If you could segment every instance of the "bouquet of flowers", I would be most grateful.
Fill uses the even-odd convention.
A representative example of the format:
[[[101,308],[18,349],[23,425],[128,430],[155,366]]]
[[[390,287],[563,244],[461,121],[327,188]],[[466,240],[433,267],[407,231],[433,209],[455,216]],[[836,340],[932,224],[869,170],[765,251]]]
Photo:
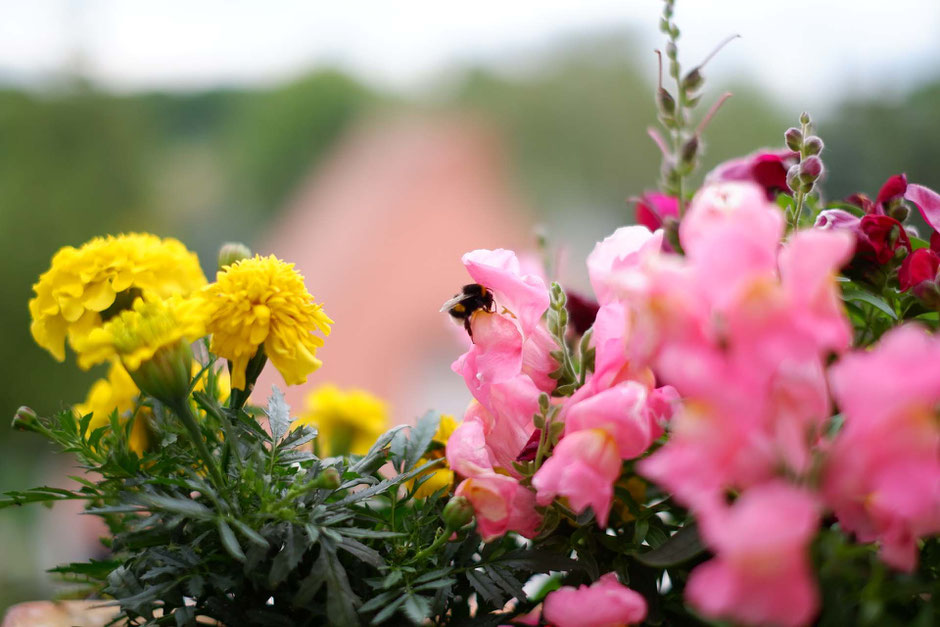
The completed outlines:
[[[470,281],[443,309],[464,325],[473,343],[452,365],[474,397],[461,421],[431,412],[409,427],[393,428],[359,451],[318,434],[314,419],[295,419],[276,388],[263,408],[252,405],[254,383],[269,360],[289,385],[303,383],[320,364],[315,354],[333,324],[291,265],[232,244],[222,248],[216,282],[206,284],[197,259],[175,240],[135,234],[99,239],[57,252],[30,302],[35,340],[61,361],[68,342],[81,368],[109,362],[109,377],[95,385],[86,403],[46,419],[23,407],[13,424],[44,436],[75,457],[85,471],[71,489],[37,488],[3,495],[0,507],[77,498],[107,523],[109,558],[59,567],[56,571],[134,624],[187,625],[209,618],[226,625],[379,624],[502,625],[738,624],[753,625],[934,624],[940,600],[940,336],[940,195],[897,174],[872,199],[861,194],[833,203],[822,199],[823,145],[806,113],[784,136],[784,145],[718,166],[697,191],[690,188],[707,125],[724,97],[693,127],[705,65],[681,70],[672,2],[666,1],[660,27],[668,39],[664,61],[676,87],[656,89],[662,131],[650,130],[663,155],[661,190],[636,198],[636,221],[599,242],[586,261],[594,297],[569,291],[507,250],[475,250],[462,257]],[[369,422],[377,400],[348,400],[350,412]]]

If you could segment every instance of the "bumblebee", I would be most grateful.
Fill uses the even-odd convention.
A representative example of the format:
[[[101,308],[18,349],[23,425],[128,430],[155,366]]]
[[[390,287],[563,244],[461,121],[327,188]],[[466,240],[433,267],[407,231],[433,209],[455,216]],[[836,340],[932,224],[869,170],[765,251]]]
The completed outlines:
[[[492,292],[482,285],[474,283],[463,286],[460,293],[444,303],[440,311],[446,312],[456,320],[462,320],[464,327],[472,339],[472,333],[470,323],[472,314],[479,309],[488,312],[494,312],[494,301]]]

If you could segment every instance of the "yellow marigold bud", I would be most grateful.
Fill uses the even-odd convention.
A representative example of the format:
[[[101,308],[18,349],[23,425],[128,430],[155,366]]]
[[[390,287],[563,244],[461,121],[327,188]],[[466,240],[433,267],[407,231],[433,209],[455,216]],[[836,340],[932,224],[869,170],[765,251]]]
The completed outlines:
[[[328,335],[333,322],[313,299],[305,287],[303,277],[289,264],[272,257],[255,257],[235,262],[218,272],[216,282],[205,287],[202,292],[206,310],[208,332],[212,334],[210,351],[232,362],[232,388],[246,390],[246,367],[259,348],[263,347],[268,358],[281,373],[288,385],[304,384],[308,375],[322,364],[316,357],[316,350],[324,341],[315,331]]]
[[[165,301],[137,299],[131,309],[122,312],[78,342],[79,364],[85,368],[105,361],[119,359],[139,388],[146,393],[166,403],[179,403],[188,396],[192,363],[192,356],[189,343],[204,334],[204,325],[199,300],[174,298]]]
[[[91,387],[84,402],[75,406],[74,411],[81,416],[92,414],[88,427],[89,434],[99,428],[109,426],[111,414],[116,411],[122,424],[128,420],[130,415],[137,406],[138,388],[124,367],[115,361],[110,367],[107,377],[96,381]],[[150,441],[148,425],[152,415],[149,407],[141,406],[136,413],[128,444],[131,449],[140,455],[147,449]]]
[[[314,390],[306,397],[306,409],[294,423],[295,427],[303,425],[316,427],[319,432],[317,441],[321,455],[365,454],[376,440],[388,427],[388,407],[383,401],[363,390],[354,389],[342,390],[332,385],[323,385]]]
[[[60,361],[64,360],[66,338],[73,347],[114,315],[130,307],[137,296],[166,298],[174,295],[187,296],[207,283],[197,257],[176,239],[162,239],[152,234],[131,234],[96,238],[77,248],[71,246],[60,249],[53,258],[50,269],[42,275],[33,287],[35,294],[29,305],[32,320],[31,332],[36,342]]]

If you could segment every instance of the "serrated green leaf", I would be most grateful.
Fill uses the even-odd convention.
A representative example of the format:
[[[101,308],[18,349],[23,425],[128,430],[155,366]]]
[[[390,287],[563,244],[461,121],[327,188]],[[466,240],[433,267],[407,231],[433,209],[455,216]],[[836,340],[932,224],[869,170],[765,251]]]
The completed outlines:
[[[232,558],[239,562],[244,562],[246,557],[240,546],[234,533],[231,528],[223,519],[219,519],[217,524],[221,542],[225,549]]]
[[[284,435],[288,433],[292,420],[290,416],[290,408],[285,399],[283,394],[277,386],[272,386],[272,393],[268,400],[267,408],[265,411],[268,417],[272,437],[275,443],[280,442]]]
[[[425,598],[419,595],[412,594],[408,596],[404,603],[404,611],[408,618],[416,625],[421,625],[428,617],[430,613],[430,602]]]
[[[406,596],[400,596],[387,604],[373,619],[371,624],[376,625],[381,624],[393,616],[406,600]],[[397,590],[394,594],[398,594]]]
[[[213,511],[200,503],[190,499],[163,496],[161,495],[142,495],[140,498],[142,504],[152,511],[157,510],[163,510],[184,515],[193,518],[201,520],[210,520],[213,516]]]
[[[384,566],[385,563],[381,555],[373,549],[349,537],[344,537],[338,546],[356,557],[360,560],[377,568]]]
[[[438,412],[429,411],[419,418],[415,426],[411,428],[408,440],[405,446],[404,465],[404,470],[409,470],[414,467],[425,453],[435,434],[439,426],[441,416]]]

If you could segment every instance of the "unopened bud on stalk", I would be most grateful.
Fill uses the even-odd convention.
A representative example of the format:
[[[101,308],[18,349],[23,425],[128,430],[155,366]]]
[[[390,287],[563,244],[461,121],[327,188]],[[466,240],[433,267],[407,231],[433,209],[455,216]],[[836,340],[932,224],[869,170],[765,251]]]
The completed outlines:
[[[659,88],[657,92],[657,102],[661,112],[666,115],[671,116],[675,113],[676,105],[675,100],[667,90],[663,88]]]
[[[454,496],[447,504],[444,508],[442,514],[442,518],[448,529],[458,529],[471,521],[474,515],[474,511],[470,502],[466,497],[460,496]]]
[[[803,135],[800,129],[792,127],[785,132],[785,143],[788,148],[796,152],[800,152],[803,147]]]
[[[812,135],[806,139],[803,145],[803,151],[806,156],[811,156],[820,154],[824,147],[823,141],[817,136]]]
[[[703,84],[704,80],[699,68],[697,67],[687,73],[683,80],[682,85],[683,89],[687,92],[692,92],[697,90]]]
[[[679,220],[672,216],[668,216],[664,218],[662,228],[663,226],[664,234],[666,239],[675,251],[683,251],[679,239]]]
[[[341,483],[341,478],[339,473],[336,469],[331,467],[324,470],[314,479],[313,484],[316,487],[320,489],[335,489],[339,487]]]
[[[693,135],[683,146],[681,152],[681,160],[684,164],[688,165],[693,163],[697,156],[700,145],[698,135]]]
[[[677,45],[671,41],[666,44],[666,53],[668,58],[674,60],[677,58]]]
[[[788,169],[786,179],[788,187],[794,192],[800,191],[801,187],[799,175],[800,175],[800,168],[799,164],[795,164]]]
[[[220,248],[218,256],[218,269],[222,269],[240,260],[250,258],[252,254],[250,249],[246,245],[239,242],[227,242]]]
[[[910,216],[910,208],[900,197],[890,202],[886,208],[886,215],[887,215],[902,223]]]
[[[801,161],[799,168],[799,177],[804,182],[815,182],[821,175],[823,171],[823,164],[821,160],[818,156],[812,155]]]
[[[811,119],[808,113],[807,112],[803,112],[800,117],[800,120],[801,124],[805,125],[809,125],[811,123]]]
[[[38,431],[38,416],[34,410],[27,406],[21,406],[16,412],[11,426],[15,429],[23,431]]]

